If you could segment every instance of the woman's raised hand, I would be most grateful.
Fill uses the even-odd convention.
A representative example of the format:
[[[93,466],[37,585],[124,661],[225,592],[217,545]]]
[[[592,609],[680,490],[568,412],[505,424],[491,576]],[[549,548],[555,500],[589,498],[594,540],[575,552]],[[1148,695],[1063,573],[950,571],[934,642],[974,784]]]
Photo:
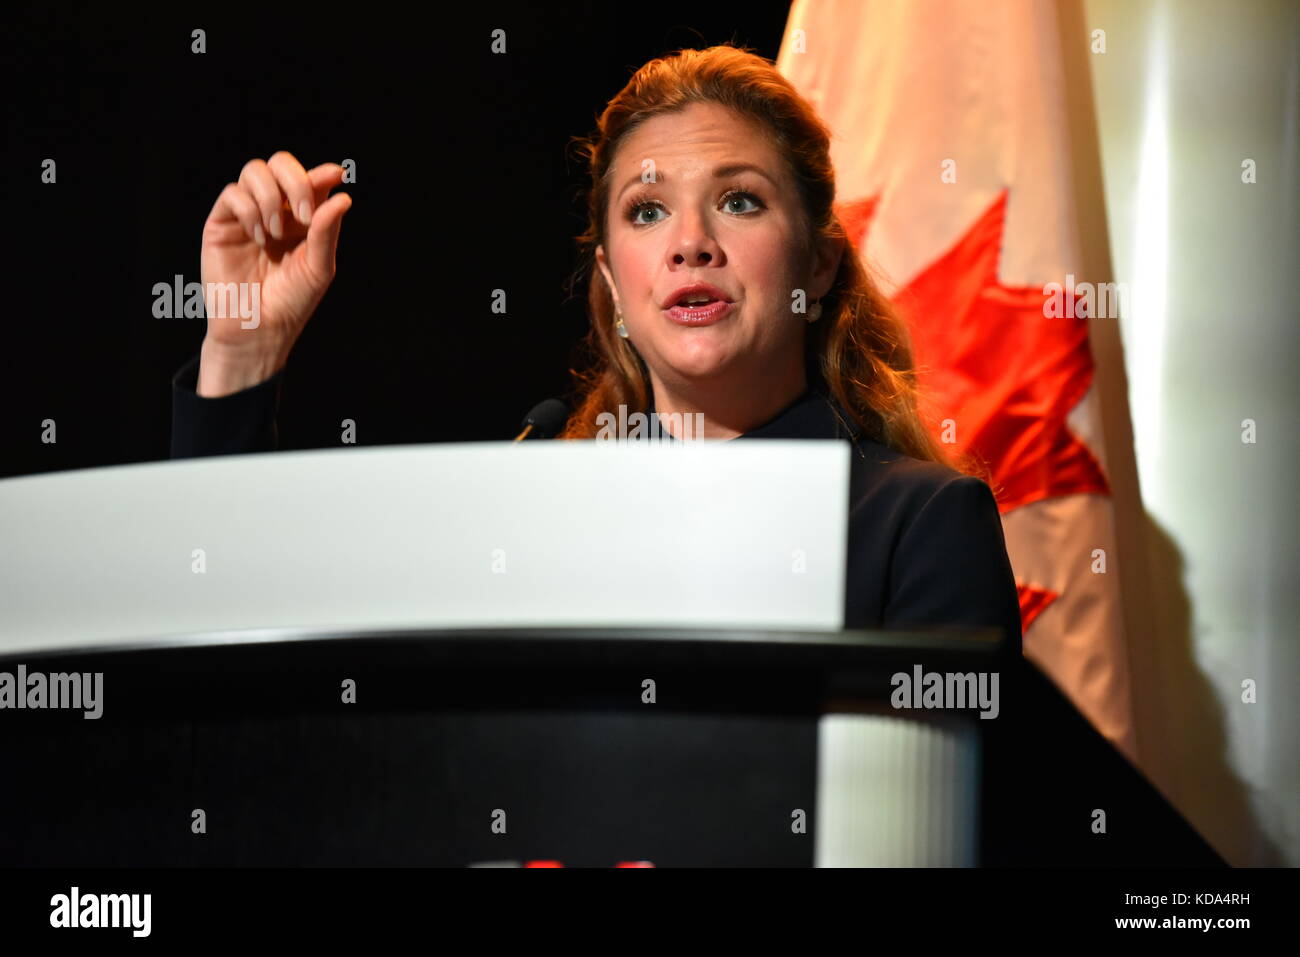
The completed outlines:
[[[281,150],[267,160],[253,159],[245,165],[237,182],[226,185],[205,221],[202,240],[201,267],[203,290],[234,288],[258,306],[255,321],[236,308],[209,308],[207,333],[202,347],[197,392],[206,397],[225,395],[263,382],[283,366],[291,349],[334,278],[336,250],[343,216],[352,204],[347,193],[328,194],[342,182],[343,166],[327,162],[308,171],[292,154]]]

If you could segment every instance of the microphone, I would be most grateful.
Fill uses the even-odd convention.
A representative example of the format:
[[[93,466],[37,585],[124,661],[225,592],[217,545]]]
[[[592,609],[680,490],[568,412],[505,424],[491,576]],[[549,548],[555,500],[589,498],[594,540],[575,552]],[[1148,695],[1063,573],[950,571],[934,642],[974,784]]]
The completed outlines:
[[[562,430],[569,415],[569,408],[565,402],[557,398],[549,398],[536,405],[522,421],[523,430],[513,441],[518,442],[529,436],[536,438],[551,438]]]

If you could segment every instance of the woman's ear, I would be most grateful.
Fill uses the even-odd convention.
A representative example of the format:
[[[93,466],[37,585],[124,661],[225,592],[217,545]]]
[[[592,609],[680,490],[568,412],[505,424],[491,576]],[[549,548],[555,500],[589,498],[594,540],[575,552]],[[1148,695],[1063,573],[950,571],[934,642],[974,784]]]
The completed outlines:
[[[595,252],[595,256],[597,264],[601,271],[614,302],[617,307],[619,305],[616,286],[613,279],[612,273],[607,263],[603,245],[597,245]]]
[[[833,283],[845,251],[846,242],[841,239],[829,238],[818,243],[814,258],[811,288],[819,299],[826,295]]]

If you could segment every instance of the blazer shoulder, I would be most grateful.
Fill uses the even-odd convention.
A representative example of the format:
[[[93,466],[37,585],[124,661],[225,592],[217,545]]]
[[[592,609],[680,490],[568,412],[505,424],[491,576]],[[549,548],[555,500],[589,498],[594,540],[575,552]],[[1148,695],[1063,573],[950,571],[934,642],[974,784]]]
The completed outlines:
[[[867,498],[892,501],[909,513],[917,512],[938,495],[954,485],[962,486],[967,495],[978,495],[981,487],[992,500],[992,491],[983,479],[963,473],[941,463],[915,458],[888,448],[870,439],[860,439],[858,445],[863,454],[853,456],[851,479],[855,503]]]
[[[1006,639],[1005,648],[1019,655],[1023,643],[1018,594],[1004,536],[1000,512],[992,489],[984,480],[937,463],[919,460],[878,446],[867,450],[856,478],[853,523],[868,548],[887,548],[887,600],[881,617],[886,627],[952,626],[998,627]]]

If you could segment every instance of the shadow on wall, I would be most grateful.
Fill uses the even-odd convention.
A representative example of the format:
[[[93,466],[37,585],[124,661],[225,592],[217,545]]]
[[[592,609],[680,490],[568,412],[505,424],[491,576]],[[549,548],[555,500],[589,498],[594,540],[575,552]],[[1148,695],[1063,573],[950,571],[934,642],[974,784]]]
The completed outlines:
[[[1231,767],[1225,709],[1193,653],[1192,605],[1183,586],[1183,558],[1175,542],[1151,515],[1147,515],[1145,533],[1150,588],[1146,593],[1155,627],[1139,641],[1129,640],[1135,710],[1143,772],[1232,865],[1286,866],[1285,856],[1261,828],[1249,785]]]

